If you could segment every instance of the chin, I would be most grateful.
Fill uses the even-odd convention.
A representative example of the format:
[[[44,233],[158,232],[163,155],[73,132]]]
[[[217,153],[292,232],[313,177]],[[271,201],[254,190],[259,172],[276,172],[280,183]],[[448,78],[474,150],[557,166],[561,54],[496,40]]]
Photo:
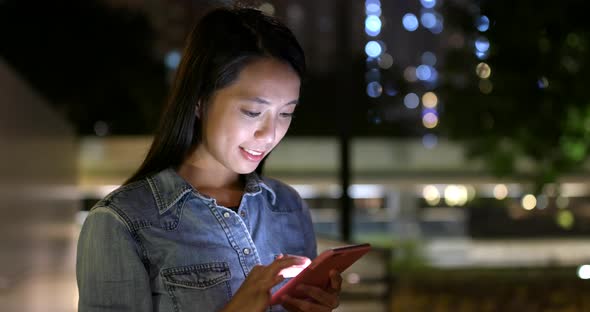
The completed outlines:
[[[243,166],[245,167],[237,168],[234,171],[239,174],[249,174],[255,171],[257,167],[257,166],[250,167],[248,166]]]

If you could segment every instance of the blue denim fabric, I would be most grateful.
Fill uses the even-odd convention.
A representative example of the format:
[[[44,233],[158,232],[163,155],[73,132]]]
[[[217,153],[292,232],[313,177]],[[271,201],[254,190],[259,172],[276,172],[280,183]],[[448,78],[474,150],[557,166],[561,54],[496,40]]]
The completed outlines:
[[[254,266],[258,264],[269,265],[279,253],[301,255],[314,259],[316,255],[316,242],[309,211],[299,195],[290,187],[276,180],[258,177],[255,173],[247,175],[245,193],[237,212],[217,204],[215,200],[198,192],[172,169],[166,169],[158,174],[119,188],[100,201],[90,212],[83,226],[78,243],[77,266],[77,278],[79,290],[79,311],[160,311],[164,312],[205,311],[218,311],[230,300]],[[284,311],[281,306],[273,306],[268,311]]]

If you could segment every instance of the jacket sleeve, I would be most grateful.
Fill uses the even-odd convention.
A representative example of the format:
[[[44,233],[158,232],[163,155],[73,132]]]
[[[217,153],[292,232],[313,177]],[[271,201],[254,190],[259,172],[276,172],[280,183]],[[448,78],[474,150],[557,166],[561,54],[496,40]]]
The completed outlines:
[[[92,312],[107,311],[111,312],[126,311],[152,311],[151,292],[149,275],[141,259],[141,250],[133,238],[126,224],[116,212],[105,207],[97,207],[90,212],[82,228],[78,242],[76,270],[79,293],[78,312]]]

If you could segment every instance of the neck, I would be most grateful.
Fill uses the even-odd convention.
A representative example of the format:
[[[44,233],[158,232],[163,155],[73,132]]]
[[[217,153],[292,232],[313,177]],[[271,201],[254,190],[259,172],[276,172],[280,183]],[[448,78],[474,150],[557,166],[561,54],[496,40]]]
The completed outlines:
[[[226,172],[221,172],[218,170],[212,170],[208,168],[200,167],[185,161],[178,170],[178,174],[194,187],[200,193],[216,199],[218,204],[227,207],[239,207],[243,193],[243,185],[239,175],[235,173],[230,174]]]
[[[233,189],[235,188],[240,189],[242,188],[239,174],[233,172],[216,170],[200,166],[189,162],[184,162],[178,170],[178,174],[197,189],[201,190],[204,189]]]

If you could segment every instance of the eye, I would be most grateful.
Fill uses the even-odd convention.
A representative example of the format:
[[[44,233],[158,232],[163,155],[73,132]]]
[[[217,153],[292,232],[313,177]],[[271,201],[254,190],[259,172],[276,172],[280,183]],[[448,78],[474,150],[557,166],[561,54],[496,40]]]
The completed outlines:
[[[293,113],[280,113],[280,116],[284,118],[294,118],[295,116],[295,114]]]
[[[240,111],[245,115],[249,117],[252,117],[253,118],[258,116],[262,113],[258,112],[255,112],[241,109],[243,110]]]

